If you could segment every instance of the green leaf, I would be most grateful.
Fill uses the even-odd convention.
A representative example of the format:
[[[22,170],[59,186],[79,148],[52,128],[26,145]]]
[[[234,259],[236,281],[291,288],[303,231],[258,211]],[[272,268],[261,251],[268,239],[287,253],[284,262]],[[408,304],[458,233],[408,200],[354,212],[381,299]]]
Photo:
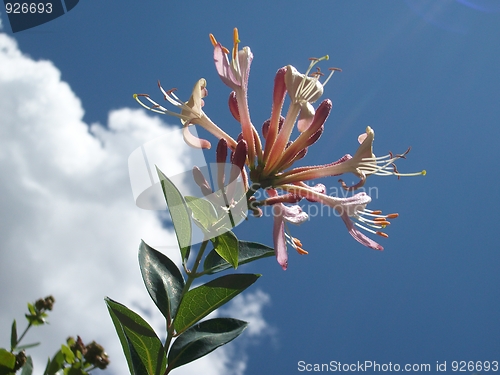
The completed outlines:
[[[162,375],[166,367],[166,358],[163,346],[160,340],[149,324],[140,316],[123,305],[108,298],[105,300],[111,315],[114,314],[123,331],[128,346],[128,350],[132,364],[133,369],[143,368],[146,373],[134,371],[136,375]]]
[[[193,218],[200,228],[205,231],[210,232],[213,226],[218,220],[217,213],[212,203],[206,199],[189,196],[183,198],[185,198],[187,206],[190,208]]]
[[[167,257],[163,254],[152,248],[142,241],[139,250],[139,262],[142,275],[146,287],[153,301],[167,320],[168,325],[171,321],[175,316],[181,299],[183,289],[185,284],[182,274],[175,264]]]
[[[122,325],[117,317],[108,305],[108,310],[110,314],[113,323],[121,344],[124,354],[126,358],[130,373],[135,375],[142,373],[146,374],[146,371],[140,372],[134,371],[134,363],[132,360],[131,346],[126,336]],[[106,303],[107,299],[105,298]]]
[[[238,240],[236,236],[232,232],[228,231],[212,239],[211,239],[214,249],[217,253],[221,257],[226,261],[234,268],[236,269],[238,265]]]
[[[23,345],[16,347],[17,350],[22,350],[38,346],[39,344],[40,346],[40,342],[35,342],[37,343],[34,343]]]
[[[32,375],[33,369],[33,363],[32,358],[31,356],[27,356],[27,358],[26,362],[23,366],[22,368],[21,375]]]
[[[263,258],[270,257],[275,255],[274,249],[265,245],[259,243],[243,241],[239,240],[238,243],[238,265],[240,265],[254,261]],[[205,259],[204,266],[204,270],[210,274],[213,274],[227,269],[232,266],[214,250],[212,250]]]
[[[73,364],[75,361],[75,355],[71,349],[67,346],[65,345],[61,345],[61,352],[63,353],[65,360],[68,364]]]
[[[157,168],[157,171],[161,184],[166,201],[174,227],[179,245],[183,261],[187,260],[189,256],[191,241],[191,234],[192,232],[190,216],[186,203],[179,191],[171,181]]]
[[[15,355],[6,350],[7,349],[0,348],[0,366],[3,366],[11,370],[14,369],[16,359]]]
[[[34,305],[30,303],[26,304],[28,305],[28,309],[31,315],[37,315],[37,313],[36,309]]]
[[[11,329],[11,350],[14,350],[16,347],[18,342],[17,341],[18,337],[17,332],[17,328],[16,321],[14,318]]]
[[[230,318],[217,318],[204,321],[192,327],[179,336],[173,344],[168,355],[169,368],[175,368],[193,361],[208,354],[217,348],[231,341],[242,333],[247,326],[246,322]]]
[[[64,367],[64,355],[60,349],[54,356],[48,365],[45,374],[48,375],[53,375],[57,373],[58,371]]]
[[[261,276],[253,274],[233,274],[218,278],[187,292],[182,300],[176,317],[174,321],[174,326],[177,333],[181,333],[210,313],[233,298],[254,283]]]

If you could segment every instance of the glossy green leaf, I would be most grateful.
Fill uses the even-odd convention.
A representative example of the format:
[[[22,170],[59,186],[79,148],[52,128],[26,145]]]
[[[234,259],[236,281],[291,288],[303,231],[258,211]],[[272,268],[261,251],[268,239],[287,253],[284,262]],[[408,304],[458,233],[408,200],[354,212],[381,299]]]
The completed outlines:
[[[166,367],[166,358],[162,344],[154,331],[148,323],[140,316],[125,306],[108,298],[105,299],[110,313],[114,314],[120,325],[126,339],[129,353],[133,368],[136,370],[143,367],[146,371],[147,375],[162,375]],[[132,353],[131,348],[136,352]],[[135,363],[139,360],[139,364]],[[139,375],[136,371],[135,375]]]
[[[192,216],[195,221],[202,229],[206,231],[210,231],[213,224],[217,222],[218,219],[216,210],[212,203],[206,199],[189,196],[183,198],[185,198],[187,205],[191,211]]]
[[[186,203],[179,191],[171,181],[157,168],[157,172],[161,183],[162,188],[170,214],[173,223],[180,249],[182,258],[183,260],[187,260],[189,256],[191,241],[191,236],[192,232],[190,216]]]
[[[0,366],[3,366],[9,369],[13,369],[15,365],[16,358],[15,355],[6,350],[7,349],[0,348]]]
[[[180,301],[182,293],[185,283],[182,274],[175,264],[165,255],[152,248],[142,241],[139,250],[139,263],[143,279],[150,296],[166,319],[168,323],[175,317]]]
[[[238,265],[240,265],[264,258],[274,256],[275,254],[274,249],[265,245],[259,243],[243,241],[239,240],[238,243]],[[211,274],[225,270],[233,266],[213,250],[205,257],[204,270]]]
[[[17,333],[17,328],[16,321],[14,318],[14,320],[11,327],[11,349],[14,350],[12,349],[16,348],[18,336]]]
[[[172,346],[168,355],[169,368],[175,368],[193,361],[208,354],[217,348],[231,341],[242,333],[247,326],[246,322],[230,318],[216,318],[198,323],[186,331],[176,339]]]
[[[228,231],[216,237],[211,239],[214,249],[220,257],[221,257],[227,262],[234,268],[236,269],[238,265],[238,251],[239,253],[238,239],[232,232]]]
[[[27,356],[26,362],[23,366],[22,368],[21,375],[32,375],[33,371],[33,363],[32,358],[31,356]]]
[[[208,314],[227,302],[254,283],[260,276],[255,274],[233,274],[218,278],[191,290],[186,293],[183,298],[176,317],[174,321],[174,326],[177,333],[181,333],[193,325]]]
[[[129,368],[130,374],[138,374],[142,372],[134,371],[134,363],[132,360],[131,346],[126,336],[122,325],[117,317],[112,310],[108,306],[108,310],[110,315],[121,344]],[[148,373],[144,370],[143,374]],[[105,301],[106,303],[106,298]]]

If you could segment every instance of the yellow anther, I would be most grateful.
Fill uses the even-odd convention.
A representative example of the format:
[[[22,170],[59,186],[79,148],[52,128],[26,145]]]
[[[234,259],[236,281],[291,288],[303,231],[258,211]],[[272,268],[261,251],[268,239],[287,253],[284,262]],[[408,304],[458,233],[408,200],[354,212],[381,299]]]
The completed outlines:
[[[426,175],[426,170],[424,170],[420,173],[424,176]]]
[[[236,47],[240,42],[239,38],[238,29],[236,28],[234,28],[233,33],[233,42]]]
[[[233,33],[233,60],[235,60],[237,56],[238,49],[238,45],[240,42],[237,28],[234,28]]]

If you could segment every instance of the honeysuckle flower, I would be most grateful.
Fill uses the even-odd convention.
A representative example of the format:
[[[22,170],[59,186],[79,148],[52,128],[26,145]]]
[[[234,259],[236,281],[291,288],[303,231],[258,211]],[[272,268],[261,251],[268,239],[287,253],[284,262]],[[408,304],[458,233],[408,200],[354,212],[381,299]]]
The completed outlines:
[[[201,126],[218,138],[224,138],[230,148],[234,149],[236,146],[236,141],[221,129],[206,115],[202,109],[204,105],[203,98],[207,96],[208,92],[206,88],[206,80],[202,78],[196,82],[193,88],[191,98],[186,102],[182,102],[174,93],[175,89],[165,91],[158,81],[158,85],[165,99],[170,103],[180,109],[180,113],[174,112],[167,109],[157,103],[146,94],[134,94],[134,97],[139,104],[145,108],[154,112],[178,117],[183,125],[183,135],[186,142],[193,147],[206,149],[211,147],[210,142],[206,140],[197,138],[189,132],[188,126],[192,124],[197,124]],[[148,106],[139,99],[144,98],[152,104],[152,106]]]
[[[306,212],[303,211],[301,207],[297,205],[287,206],[282,203],[277,203],[272,206],[274,219],[273,232],[273,239],[276,258],[278,262],[285,271],[287,269],[288,263],[287,243],[291,245],[300,254],[307,254],[306,250],[302,249],[300,241],[288,234],[286,228],[286,222],[289,222],[298,225],[308,220],[308,216]],[[276,196],[277,194],[273,189],[269,189],[270,196]]]
[[[265,163],[263,172],[267,174],[276,169],[280,159],[280,155],[285,151],[298,116],[298,128],[300,132],[304,132],[311,124],[315,116],[315,111],[312,105],[323,93],[323,87],[329,80],[337,68],[331,68],[330,74],[322,84],[318,79],[322,75],[319,70],[310,76],[309,74],[313,67],[319,62],[323,60],[328,60],[328,55],[321,58],[313,58],[305,74],[299,73],[296,68],[291,65],[287,66],[283,77],[279,76],[279,70],[275,82],[275,91],[277,88],[279,93],[278,98],[281,98],[283,91],[282,87],[278,85],[283,78],[286,89],[291,99],[291,103],[287,113],[281,130],[275,139],[271,137],[266,138],[266,143],[264,159]],[[271,127],[277,127],[276,121],[271,121]],[[273,115],[274,113],[274,103],[273,104]],[[268,142],[272,144],[267,145]]]
[[[237,50],[240,42],[237,27],[233,31],[233,47],[231,55],[231,62],[228,57],[229,50],[222,46],[211,33],[210,39],[214,47],[214,60],[217,72],[224,83],[234,91],[234,97],[232,100],[237,103],[237,111],[233,109],[232,112],[237,113],[242,127],[243,137],[247,143],[248,147],[249,166],[253,167],[256,154],[256,142],[261,142],[254,138],[255,129],[250,119],[247,100],[247,91],[250,66],[253,59],[253,55],[249,47],[245,47],[241,50]]]
[[[358,227],[370,233],[378,235],[387,239],[387,234],[380,230],[391,224],[389,220],[399,217],[397,213],[384,215],[381,211],[375,211],[366,209],[367,204],[371,203],[371,198],[364,191],[347,198],[333,197],[312,189],[304,186],[287,185],[280,187],[293,194],[301,196],[311,201],[320,203],[335,209],[344,222],[349,232],[354,239],[365,246],[377,250],[383,250],[382,246],[365,235],[355,227]]]
[[[343,221],[352,237],[364,246],[381,251],[382,246],[370,238],[365,233],[388,237],[384,230],[398,214],[387,214],[367,209],[371,199],[364,191],[348,197],[335,197],[326,194],[326,187],[322,184],[308,186],[305,181],[350,173],[359,178],[359,182],[349,187],[340,179],[343,189],[353,191],[363,186],[369,175],[383,175],[408,176],[425,175],[426,171],[406,174],[398,172],[395,163],[398,159],[404,158],[408,152],[378,156],[373,153],[374,130],[369,127],[358,139],[360,145],[354,155],[346,154],[339,160],[320,165],[293,167],[296,162],[306,156],[309,147],[318,141],[325,129],[325,123],[332,109],[332,103],[329,99],[323,100],[315,109],[314,104],[322,95],[326,84],[338,68],[330,68],[330,73],[322,83],[320,79],[323,75],[319,68],[313,69],[321,61],[328,60],[328,56],[312,59],[304,75],[291,65],[280,68],[275,75],[270,118],[262,125],[263,143],[250,118],[247,96],[249,74],[253,56],[249,46],[240,50],[238,30],[233,30],[233,47],[230,52],[210,34],[210,39],[214,48],[213,56],[216,69],[221,79],[231,90],[228,103],[231,114],[241,125],[241,132],[235,141],[208,118],[202,109],[207,92],[205,79],[197,81],[189,101],[183,102],[174,94],[174,90],[165,91],[160,87],[165,99],[178,108],[180,113],[169,111],[155,102],[147,95],[135,95],[136,100],[144,107],[158,113],[173,115],[180,118],[187,143],[207,149],[210,145],[209,141],[196,138],[187,130],[189,125],[198,124],[220,139],[216,154],[218,165],[217,187],[223,192],[214,194],[223,198],[217,209],[227,210],[245,203],[257,218],[262,216],[261,206],[271,206],[274,215],[273,238],[278,263],[286,270],[288,261],[287,243],[301,254],[307,253],[298,239],[291,236],[287,230],[287,223],[299,224],[307,220],[309,216],[296,204],[303,199],[331,207]],[[195,180],[204,194],[209,194],[212,190],[200,171],[193,170]],[[228,185],[224,173],[228,147],[232,150],[230,161],[233,167],[230,173]],[[268,192],[268,198],[258,200],[255,194],[261,188]],[[243,182],[237,192],[230,184],[237,180]],[[285,98],[288,92],[290,103],[283,118]],[[297,138],[291,139],[297,123],[298,134]],[[142,98],[149,102],[151,106],[144,104]]]
[[[230,62],[228,56],[230,52],[218,42],[212,34],[209,35],[214,48],[214,60],[217,72],[224,83],[231,88],[236,91],[240,89],[246,89],[248,85],[248,80],[251,63],[253,59],[253,55],[249,47],[245,47],[241,50],[238,50],[238,46],[240,42],[237,27],[233,31],[233,48],[231,54],[232,58]]]
[[[323,177],[340,175],[347,173],[352,173],[359,177],[360,181],[353,186],[349,187],[341,180],[343,187],[348,190],[354,190],[363,186],[368,176],[373,174],[385,176],[389,175],[402,176],[410,176],[425,175],[426,171],[411,173],[399,173],[396,168],[394,163],[399,159],[405,157],[409,150],[402,154],[393,155],[392,153],[381,157],[376,157],[373,153],[374,130],[367,126],[366,132],[358,137],[360,145],[357,151],[353,157],[348,154],[342,158],[343,160],[324,165],[307,168],[300,168],[286,172],[276,178],[276,183],[281,184],[292,183],[296,181],[304,181]]]

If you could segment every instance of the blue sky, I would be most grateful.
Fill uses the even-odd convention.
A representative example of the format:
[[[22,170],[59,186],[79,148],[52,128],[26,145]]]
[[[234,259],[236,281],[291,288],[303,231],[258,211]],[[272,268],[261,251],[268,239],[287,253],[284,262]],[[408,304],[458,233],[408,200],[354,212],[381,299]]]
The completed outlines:
[[[75,214],[83,209],[91,220],[96,203],[109,212],[117,207],[106,202],[119,181],[122,200],[110,227],[89,228],[90,235],[108,242],[106,230],[119,236],[120,218],[143,214],[133,208],[125,170],[116,170],[136,146],[164,133],[155,115],[140,114],[131,94],[142,91],[160,99],[155,82],[159,79],[166,88],[177,87],[180,98],[187,98],[199,77],[207,78],[209,94],[205,108],[210,117],[234,137],[240,132],[226,107],[229,89],[222,84],[214,69],[208,33],[213,33],[226,47],[231,45],[233,27],[239,27],[241,44],[250,46],[254,54],[249,84],[249,109],[257,129],[270,115],[273,78],[278,68],[290,64],[305,72],[309,57],[331,56],[321,67],[342,67],[325,88],[324,97],[334,101],[322,138],[309,151],[303,165],[328,163],[356,150],[358,137],[368,125],[375,129],[375,153],[413,151],[397,165],[401,172],[428,171],[425,177],[401,178],[372,176],[367,183],[376,192],[370,207],[400,214],[388,230],[389,239],[379,239],[385,250],[381,253],[363,247],[351,238],[338,217],[316,217],[292,230],[310,253],[306,257],[290,252],[289,267],[285,273],[271,257],[248,266],[243,270],[264,275],[249,293],[248,305],[261,298],[255,320],[260,329],[235,343],[235,354],[227,353],[228,363],[220,373],[298,373],[297,361],[312,363],[371,361],[405,364],[447,362],[449,372],[452,360],[499,361],[500,259],[497,231],[499,165],[496,153],[500,119],[500,49],[500,10],[495,0],[383,1],[343,2],[339,1],[259,2],[211,1],[209,6],[182,2],[99,2],[81,2],[72,11],[50,23],[12,35],[4,11],[0,15],[5,33],[17,41],[19,49],[29,61],[49,60],[61,75],[50,78],[62,85],[57,90],[39,91],[47,97],[36,96],[29,82],[34,73],[19,66],[14,92],[7,76],[0,84],[5,102],[2,111],[19,108],[0,117],[0,124],[30,114],[30,101],[48,102],[62,130],[67,109],[75,107],[75,121],[98,128],[106,153],[81,144],[80,158],[70,166],[87,171],[97,158],[117,158],[116,163],[91,173],[102,188],[86,192],[86,196],[71,197],[70,183],[60,178],[57,183],[79,207],[68,221],[68,230],[87,225]],[[21,167],[13,162],[25,152],[31,154],[37,141],[26,138],[31,125],[26,121],[25,132],[11,126],[2,131],[4,142],[17,145],[20,155],[6,153],[1,160],[3,178]],[[239,238],[272,244],[271,218],[251,219],[236,229]],[[150,214],[138,224],[132,219],[124,219],[134,231],[121,255],[133,268],[141,232],[157,226]],[[40,206],[35,203],[23,211],[2,199],[1,220],[21,231]],[[2,289],[0,297],[15,306],[3,309],[2,327],[7,327],[16,307],[23,310],[24,300]],[[0,255],[4,265],[13,264],[15,237],[0,228],[3,238]],[[23,292],[38,291],[30,299],[54,292],[48,287],[60,285],[55,281],[17,288]],[[37,181],[43,187],[50,188],[55,175],[44,163]],[[140,306],[145,290],[130,284],[126,298]],[[141,121],[148,124],[148,133],[129,140],[130,121],[139,130]],[[34,262],[44,255],[32,253],[28,239],[23,254]],[[67,255],[58,257],[59,270],[77,259]],[[322,181],[330,190],[338,186],[335,177]],[[10,178],[2,190],[12,193],[16,186]],[[71,131],[57,139],[62,142],[79,134]],[[102,296],[120,292],[119,288],[99,291]],[[105,256],[101,271],[106,273],[111,257]],[[161,116],[162,122],[175,125],[175,119]],[[58,225],[44,233],[59,235]],[[37,136],[46,137],[41,124]],[[64,149],[56,157],[65,160]],[[111,326],[111,320],[98,323]],[[110,176],[121,175],[115,182]]]

